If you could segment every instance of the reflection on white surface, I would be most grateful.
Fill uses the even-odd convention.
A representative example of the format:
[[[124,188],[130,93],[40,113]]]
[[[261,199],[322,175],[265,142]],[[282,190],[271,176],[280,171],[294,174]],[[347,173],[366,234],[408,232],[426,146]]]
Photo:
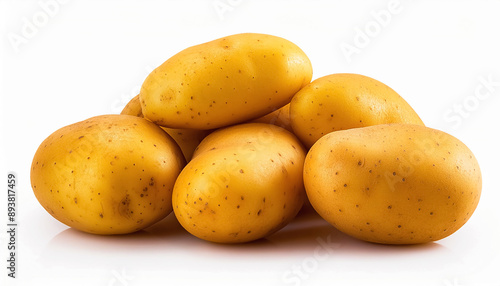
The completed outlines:
[[[313,212],[304,212],[285,228],[271,236],[251,243],[230,245],[212,243],[201,240],[184,231],[173,215],[147,229],[133,234],[120,236],[104,236],[88,234],[69,228],[59,233],[45,246],[36,263],[42,267],[41,272],[65,272],[88,279],[91,272],[95,280],[104,283],[108,280],[131,279],[127,284],[134,285],[134,281],[147,281],[154,276],[186,274],[184,278],[176,282],[188,284],[196,282],[199,275],[210,277],[222,277],[229,279],[238,273],[245,273],[249,280],[242,282],[250,285],[257,281],[266,285],[314,285],[317,279],[340,279],[344,277],[362,278],[366,276],[398,278],[407,275],[421,278],[439,276],[451,270],[459,274],[467,265],[461,262],[468,251],[457,252],[438,242],[412,246],[395,246],[367,243],[342,234]]]

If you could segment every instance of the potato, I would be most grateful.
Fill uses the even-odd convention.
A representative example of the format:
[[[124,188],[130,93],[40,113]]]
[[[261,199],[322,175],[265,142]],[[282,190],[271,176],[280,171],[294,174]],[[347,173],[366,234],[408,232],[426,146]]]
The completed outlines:
[[[264,116],[250,121],[252,123],[265,123],[275,125],[283,128],[291,132],[293,132],[293,130],[291,126],[290,113],[290,104],[287,104],[281,108],[274,111]]]
[[[221,243],[238,243],[251,241],[265,237],[280,229],[293,219],[301,208],[305,196],[302,175],[305,152],[299,141],[294,135],[282,128],[267,124],[257,123],[249,123],[225,128],[208,135],[201,143],[190,161],[180,174],[175,184],[173,194],[173,206],[175,215],[180,223],[188,232],[204,240]]]
[[[61,128],[53,133],[41,143],[33,158],[31,169],[31,185],[36,197],[40,203],[54,218],[71,227],[94,234],[121,234],[130,233],[147,227],[167,216],[172,211],[171,196],[174,183],[185,162],[179,147],[161,128],[142,118],[125,115],[101,115]]]
[[[287,104],[298,90],[310,82],[312,75],[312,67],[308,58],[300,48],[289,41],[279,37],[264,34],[247,33],[233,35],[188,48],[171,57],[148,76],[141,87],[140,98],[144,116],[159,125],[174,128],[203,129],[212,129],[243,122],[263,116]]]
[[[307,147],[311,147],[318,139],[329,132],[353,128],[392,123],[406,123],[424,125],[422,121],[417,114],[407,102],[392,89],[383,83],[369,77],[357,74],[332,74],[315,80],[299,91],[293,98],[290,105],[291,123],[294,132]]]
[[[170,135],[180,147],[185,158],[187,162],[190,160],[195,149],[198,145],[203,139],[207,135],[212,131],[210,130],[181,129],[168,128],[166,127],[161,127],[164,131]],[[143,117],[142,110],[139,99],[139,94],[129,101],[122,111],[121,114]]]
[[[144,118],[142,111],[141,105],[140,104],[139,95],[137,95],[131,99],[122,110],[120,114],[125,115],[130,115],[139,117]]]
[[[450,235],[463,226],[473,213],[479,201],[482,185],[481,173],[477,160],[469,149],[456,138],[446,133],[419,125],[401,124],[386,124],[329,133],[317,141],[307,155],[304,168],[304,181],[308,197],[315,210],[325,219],[339,230],[354,237],[367,241],[386,244],[416,244],[438,240]]]

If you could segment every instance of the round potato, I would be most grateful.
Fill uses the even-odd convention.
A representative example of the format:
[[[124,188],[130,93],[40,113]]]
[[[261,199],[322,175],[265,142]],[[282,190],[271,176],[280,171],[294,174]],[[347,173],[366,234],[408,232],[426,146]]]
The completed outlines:
[[[294,132],[307,147],[311,147],[319,138],[330,132],[353,128],[392,123],[405,123],[423,125],[423,123],[417,114],[407,102],[390,87],[372,78],[357,74],[332,74],[315,80],[299,91],[293,98],[290,105],[291,123]]]
[[[180,174],[175,184],[173,194],[173,204],[174,212],[179,222],[187,231],[201,239],[221,243],[238,243],[252,241],[269,235],[280,229],[293,219],[301,208],[305,195],[302,177],[303,163],[305,156],[305,151],[296,137],[286,130],[269,124],[249,123],[218,130],[206,137],[195,152],[192,159]]]
[[[198,145],[203,139],[207,135],[212,131],[210,130],[182,129],[169,128],[160,126],[162,129],[171,136],[181,149],[184,156],[187,162],[190,160],[195,149]],[[120,114],[143,117],[142,110],[139,99],[139,94],[129,101]]]
[[[325,219],[339,230],[354,237],[371,242],[390,244],[416,244],[438,240],[450,235],[463,226],[473,213],[479,201],[482,185],[480,168],[472,152],[461,142],[449,134],[423,126],[406,124],[388,124],[329,133],[320,139],[310,150],[305,161],[304,172],[304,181],[308,197],[315,210]]]
[[[144,116],[159,125],[174,128],[201,129],[212,129],[243,122],[263,116],[289,103],[294,94],[312,79],[312,67],[309,59],[301,49],[291,42],[282,38],[264,34],[246,33],[229,36],[188,48],[170,58],[150,74],[143,83],[140,93],[140,99]]]
[[[61,128],[53,133],[41,143],[33,158],[31,169],[31,183],[35,196],[43,207],[54,217],[68,226],[87,232],[97,234],[121,234],[130,233],[147,227],[167,216],[172,211],[171,196],[174,183],[185,162],[179,147],[161,128],[142,118],[125,115],[101,115]]]

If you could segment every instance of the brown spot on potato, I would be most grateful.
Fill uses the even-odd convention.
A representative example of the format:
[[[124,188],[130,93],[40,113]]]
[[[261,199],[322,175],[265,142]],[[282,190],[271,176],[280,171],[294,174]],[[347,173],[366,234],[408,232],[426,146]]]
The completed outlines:
[[[123,200],[121,200],[118,208],[119,214],[123,216],[128,217],[130,216],[130,211],[129,207],[131,202],[129,195],[127,194],[126,196],[121,199]]]

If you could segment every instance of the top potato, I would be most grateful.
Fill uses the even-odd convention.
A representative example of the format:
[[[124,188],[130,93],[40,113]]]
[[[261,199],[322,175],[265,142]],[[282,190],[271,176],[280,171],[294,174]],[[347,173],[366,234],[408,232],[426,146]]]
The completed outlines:
[[[291,42],[282,38],[263,34],[247,33],[229,36],[185,49],[169,59],[151,73],[143,83],[140,93],[141,106],[144,116],[159,125],[174,128],[211,129],[239,123],[265,115],[287,104],[296,92],[309,83],[312,77],[312,66],[306,54],[297,46]]]

